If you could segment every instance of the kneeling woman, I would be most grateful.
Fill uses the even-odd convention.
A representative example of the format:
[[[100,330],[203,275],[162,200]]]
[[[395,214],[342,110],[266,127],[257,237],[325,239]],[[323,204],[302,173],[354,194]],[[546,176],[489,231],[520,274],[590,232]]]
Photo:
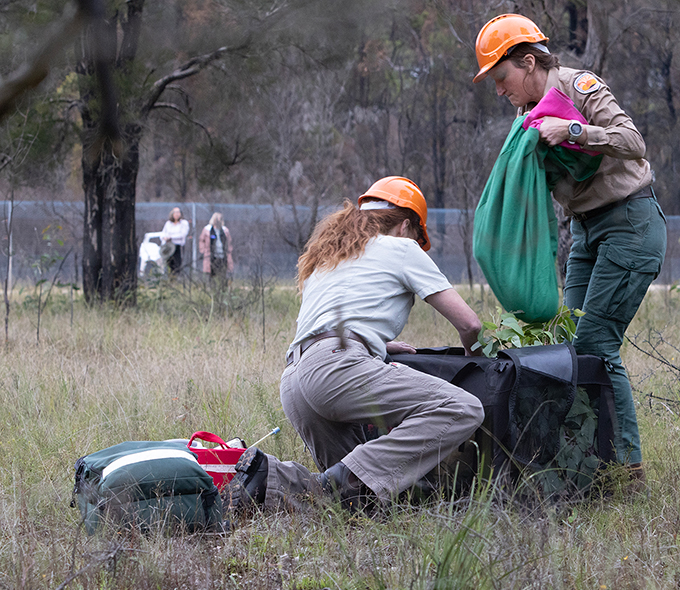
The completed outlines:
[[[411,346],[394,340],[404,328],[417,294],[454,325],[468,355],[482,324],[426,253],[430,246],[426,227],[427,205],[420,189],[407,178],[387,177],[375,183],[359,200],[358,207],[346,200],[343,209],[320,222],[300,259],[298,282],[303,297],[295,337],[289,348],[281,381],[281,399],[284,411],[310,451],[321,474],[313,475],[297,463],[280,461],[251,447],[243,456],[230,489],[233,509],[254,503],[274,506],[290,502],[293,497],[323,488],[346,503],[366,492],[385,502],[415,484],[470,437],[483,421],[483,407],[476,397],[447,382],[399,364],[384,362],[388,353],[415,352]],[[370,423],[382,426],[390,432],[367,442],[362,425]]]

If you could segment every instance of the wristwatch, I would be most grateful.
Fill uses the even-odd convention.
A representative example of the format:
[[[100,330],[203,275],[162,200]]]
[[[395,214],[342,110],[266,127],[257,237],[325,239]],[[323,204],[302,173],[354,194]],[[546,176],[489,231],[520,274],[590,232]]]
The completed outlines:
[[[576,143],[577,139],[581,136],[583,132],[583,128],[582,124],[574,120],[569,123],[568,130],[569,135],[568,139],[568,143],[572,144]]]

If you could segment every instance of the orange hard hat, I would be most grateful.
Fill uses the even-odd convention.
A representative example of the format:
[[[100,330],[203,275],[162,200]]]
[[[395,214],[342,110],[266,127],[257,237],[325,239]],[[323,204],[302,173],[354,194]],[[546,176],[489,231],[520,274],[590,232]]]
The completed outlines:
[[[513,47],[523,42],[532,43],[547,42],[548,38],[544,35],[535,23],[528,18],[517,14],[503,14],[489,21],[480,31],[477,37],[475,48],[478,64],[480,69],[472,81],[476,83],[484,79],[491,68]]]
[[[425,251],[429,250],[431,245],[427,232],[426,224],[427,218],[427,205],[423,193],[415,183],[407,178],[395,176],[390,176],[381,179],[374,183],[358,200],[359,206],[366,198],[376,198],[413,211],[419,216],[423,236],[419,243],[421,248]]]

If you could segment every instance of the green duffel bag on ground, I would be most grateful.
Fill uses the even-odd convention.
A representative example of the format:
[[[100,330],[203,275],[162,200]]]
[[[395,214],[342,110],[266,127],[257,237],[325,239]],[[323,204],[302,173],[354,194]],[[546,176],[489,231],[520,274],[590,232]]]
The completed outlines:
[[[212,479],[199,464],[195,456],[183,442],[165,441],[139,441],[122,443],[80,458],[76,463],[72,506],[78,505],[88,534],[93,534],[104,522],[116,526],[137,527],[146,532],[155,530],[196,532],[221,530],[223,521],[221,497]]]

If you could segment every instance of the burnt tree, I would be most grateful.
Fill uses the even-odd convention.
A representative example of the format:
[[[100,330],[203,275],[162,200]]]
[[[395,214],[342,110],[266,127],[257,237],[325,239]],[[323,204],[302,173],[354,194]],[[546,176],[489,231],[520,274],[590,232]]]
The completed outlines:
[[[141,66],[135,64],[140,40],[145,0],[128,0],[111,14],[103,15],[89,26],[76,46],[76,70],[79,80],[83,182],[84,200],[83,267],[83,292],[88,303],[115,301],[134,305],[137,282],[137,244],[135,228],[136,183],[139,166],[139,149],[148,118],[153,110],[163,108],[183,112],[183,107],[171,101],[161,101],[165,90],[175,82],[193,76],[228,52],[242,49],[250,42],[246,39],[233,47],[221,47],[211,52],[190,59],[170,73],[151,83],[140,74]],[[101,133],[112,110],[120,123],[116,133]],[[123,90],[116,96],[112,84],[105,81],[115,79]]]

